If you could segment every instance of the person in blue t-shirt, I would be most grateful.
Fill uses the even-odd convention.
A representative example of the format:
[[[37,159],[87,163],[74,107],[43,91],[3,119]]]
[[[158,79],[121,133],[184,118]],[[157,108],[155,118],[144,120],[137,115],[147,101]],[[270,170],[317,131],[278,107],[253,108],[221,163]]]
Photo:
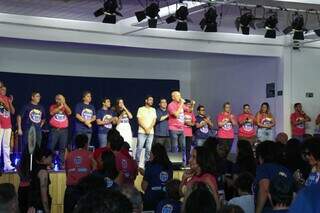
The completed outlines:
[[[312,170],[307,179],[305,183],[305,186],[308,186],[316,184],[320,184],[320,138],[316,137],[314,137],[305,141],[303,149],[304,150],[303,153],[305,158],[308,162],[311,167]]]
[[[25,147],[28,143],[28,132],[31,126],[34,126],[36,131],[36,137],[37,143],[40,147],[40,145],[42,138],[42,133],[41,131],[43,126],[45,122],[45,111],[43,106],[39,104],[41,99],[41,95],[38,91],[34,91],[31,95],[31,102],[23,106],[17,117],[18,134],[23,137],[22,138],[22,148],[24,149]]]
[[[151,150],[150,161],[147,162],[145,166],[145,172],[140,168],[140,173],[144,176],[142,182],[141,187],[145,193],[143,198],[144,202],[144,210],[155,210],[159,202],[164,199],[166,194],[165,191],[165,184],[173,178],[173,169],[172,164],[169,159],[166,150],[164,146],[158,143],[155,143]]]
[[[159,202],[156,209],[156,213],[180,213],[182,204],[180,200],[181,197],[180,192],[180,187],[181,181],[177,179],[173,179],[166,184],[166,191],[167,197],[163,200]]]
[[[289,209],[289,213],[319,213],[320,211],[320,204],[319,200],[320,194],[320,184],[316,184],[308,186],[301,190],[295,198]]]
[[[96,119],[96,114],[94,106],[90,104],[92,99],[90,91],[84,91],[82,97],[83,102],[77,104],[74,111],[75,111],[76,116],[75,127],[75,137],[80,134],[86,134],[88,138],[88,143],[90,144],[91,139],[92,135],[92,124]]]
[[[280,163],[283,156],[282,149],[279,148],[277,144],[271,141],[267,141],[260,143],[257,147],[256,152],[256,156],[260,164],[257,168],[256,173],[256,177],[254,183],[254,188],[256,203],[256,213],[263,213],[267,211],[272,209],[271,203],[268,200],[268,192],[271,180],[278,175],[284,175],[288,178],[288,182],[293,182],[293,178],[292,175],[288,169],[282,165]]]
[[[98,134],[99,144],[101,148],[107,146],[107,135],[109,131],[117,121],[117,116],[116,118],[115,113],[111,108],[110,110],[111,104],[111,102],[109,98],[104,98],[102,102],[102,108],[97,111],[97,120],[96,120],[98,127]]]
[[[169,135],[168,122],[168,118],[169,116],[167,110],[167,103],[166,99],[162,98],[159,103],[159,108],[156,109],[156,114],[157,116],[155,128],[155,134],[154,143],[159,143],[165,146],[165,147],[168,152],[171,151],[171,147]]]
[[[209,117],[206,114],[205,108],[203,105],[199,105],[197,108],[198,115],[196,117],[195,133],[194,134],[195,141],[197,146],[202,146],[206,139],[214,135],[212,133],[213,124]]]

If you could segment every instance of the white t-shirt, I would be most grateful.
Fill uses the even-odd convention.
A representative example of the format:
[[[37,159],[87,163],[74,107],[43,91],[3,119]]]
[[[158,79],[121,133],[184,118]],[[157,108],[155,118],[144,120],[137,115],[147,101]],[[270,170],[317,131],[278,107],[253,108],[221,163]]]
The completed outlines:
[[[254,199],[254,195],[242,195],[244,196],[236,197],[234,198],[229,201],[228,200],[228,204],[238,205],[239,206],[243,209],[245,213],[254,213],[255,211]]]

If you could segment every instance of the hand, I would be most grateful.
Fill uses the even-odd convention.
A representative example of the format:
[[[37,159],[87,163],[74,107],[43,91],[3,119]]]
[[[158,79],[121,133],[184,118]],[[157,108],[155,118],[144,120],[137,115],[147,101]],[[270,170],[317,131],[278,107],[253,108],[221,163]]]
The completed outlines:
[[[65,97],[61,95],[61,102],[64,106],[65,102],[66,104]]]
[[[146,134],[150,134],[151,130],[151,128],[146,128],[145,130]]]
[[[85,119],[84,124],[90,128],[92,127],[91,121],[90,120],[86,120]]]
[[[143,177],[145,172],[144,169],[140,167],[139,166],[138,171]]]
[[[12,103],[14,99],[13,95],[9,95],[9,102]]]
[[[185,102],[185,101],[182,97],[180,100],[181,105],[182,104],[186,103]]]
[[[21,135],[19,136],[23,135],[22,129],[19,128],[18,131],[18,135]]]
[[[191,103],[193,105],[197,104],[196,103],[196,101],[192,100]]]

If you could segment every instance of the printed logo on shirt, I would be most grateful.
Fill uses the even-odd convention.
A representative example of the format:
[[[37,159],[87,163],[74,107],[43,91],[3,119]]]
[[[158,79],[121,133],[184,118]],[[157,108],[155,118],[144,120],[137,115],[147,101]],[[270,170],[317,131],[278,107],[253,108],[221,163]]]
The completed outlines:
[[[59,112],[54,115],[54,120],[56,120],[58,122],[62,122],[66,121],[67,117],[66,116],[63,112]]]
[[[0,116],[1,116],[5,118],[9,118],[10,116],[10,112],[6,110],[2,102],[0,102]]]
[[[173,209],[173,206],[171,204],[167,204],[163,206],[161,212],[164,213],[172,213]]]
[[[112,118],[112,116],[108,114],[107,114],[103,117],[103,121],[111,120]],[[110,123],[106,124],[103,126],[108,129],[111,129],[112,128],[112,124]]]
[[[85,120],[91,120],[93,116],[93,111],[90,109],[86,108],[82,110],[81,115],[84,119]]]
[[[181,112],[180,112],[177,118],[178,121],[182,123],[184,123],[185,119],[185,116],[183,111]]]
[[[29,119],[34,123],[40,123],[41,121],[42,112],[40,110],[36,109],[32,109],[29,113]]]
[[[272,123],[272,119],[270,118],[263,118],[261,121],[262,124],[265,125],[271,125]]]
[[[162,182],[166,182],[168,180],[169,176],[167,172],[163,171],[160,173],[160,179]]]
[[[202,133],[207,134],[209,131],[208,125],[206,125],[202,127],[201,126],[200,130]]]
[[[296,127],[300,129],[304,129],[305,128],[305,124],[303,123],[299,123],[301,124],[297,124]],[[304,118],[300,117],[296,119],[296,123],[297,122],[303,119]]]
[[[129,119],[127,114],[123,114],[121,119],[120,122],[123,123],[129,123]]]
[[[192,121],[192,117],[189,115],[185,115],[184,119],[186,123],[187,122],[191,122]]]
[[[306,181],[305,185],[308,186],[316,184],[318,184],[320,179],[320,173],[316,172],[312,172],[314,173],[311,173]]]
[[[74,160],[74,164],[76,165],[80,165],[82,162],[82,157],[80,156],[76,156]]]
[[[123,169],[127,169],[128,168],[128,164],[126,160],[124,159],[122,159],[121,162],[121,166]]]
[[[245,122],[243,125],[243,129],[248,132],[252,131],[253,129],[253,123],[249,122]]]
[[[231,130],[232,128],[232,123],[230,122],[228,122],[222,126],[223,129],[227,131]]]
[[[108,177],[105,177],[104,180],[106,187],[107,188],[111,188],[113,186],[114,182],[113,180]]]

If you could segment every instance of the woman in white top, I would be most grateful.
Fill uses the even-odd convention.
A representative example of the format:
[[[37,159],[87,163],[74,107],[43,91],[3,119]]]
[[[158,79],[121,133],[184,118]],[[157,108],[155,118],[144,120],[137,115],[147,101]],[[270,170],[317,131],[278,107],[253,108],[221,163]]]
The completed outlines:
[[[130,147],[133,148],[132,145],[133,140],[132,131],[130,123],[130,119],[134,118],[133,117],[131,113],[126,107],[124,104],[124,103],[123,99],[120,98],[116,100],[115,109],[118,119],[116,128],[119,132],[120,134],[127,143],[129,143]]]

